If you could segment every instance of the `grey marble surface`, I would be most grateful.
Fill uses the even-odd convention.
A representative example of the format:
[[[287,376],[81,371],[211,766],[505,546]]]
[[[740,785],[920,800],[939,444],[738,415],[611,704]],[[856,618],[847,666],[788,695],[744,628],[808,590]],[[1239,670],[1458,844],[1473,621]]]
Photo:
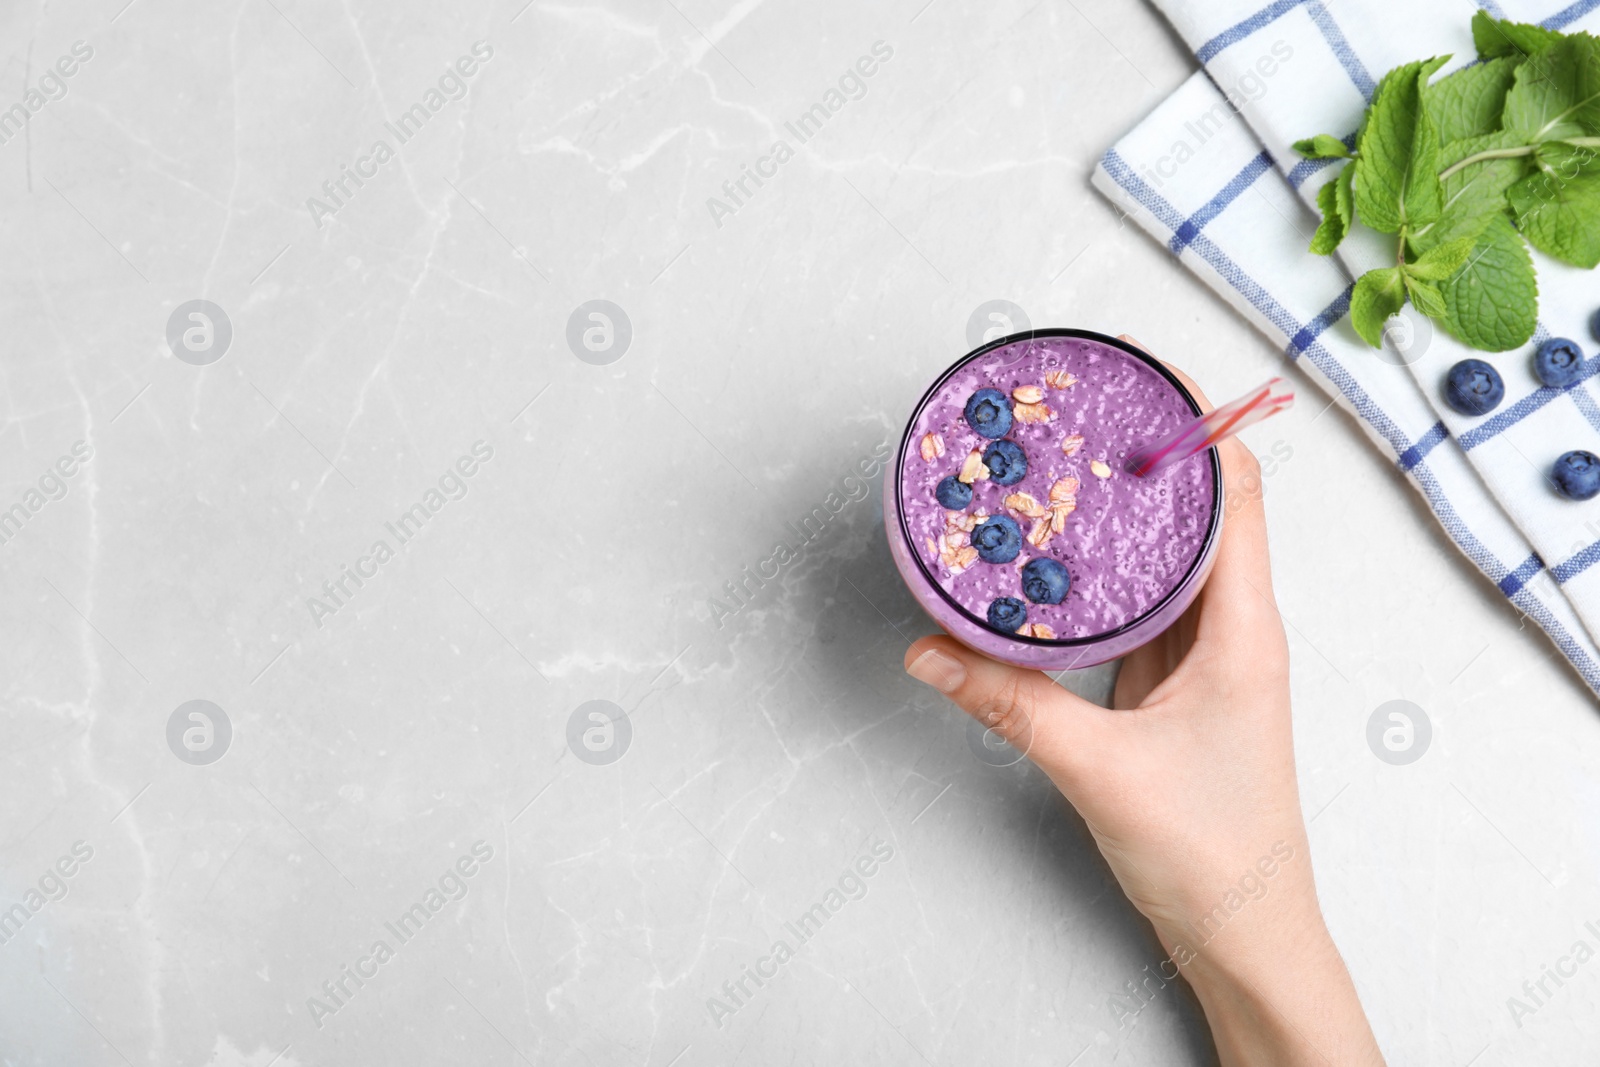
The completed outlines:
[[[18,505],[0,548],[5,724],[0,766],[0,1064],[35,1065],[1206,1063],[1212,1058],[1193,997],[1170,985],[1130,1012],[1118,999],[1162,953],[1108,876],[1081,823],[1030,765],[994,766],[957,711],[901,675],[906,643],[929,629],[890,567],[875,488],[851,473],[896,433],[925,382],[967,348],[969,317],[988,300],[1014,301],[1033,323],[1131,333],[1226,397],[1278,371],[1282,359],[1087,187],[1093,159],[1193,69],[1152,10],[1134,2],[1025,3],[360,3],[67,0],[0,10],[4,63],[0,155],[4,344],[0,397],[0,509]],[[1600,963],[1586,962],[1527,1015],[1506,1003],[1600,926],[1600,722],[1578,680],[1454,552],[1402,480],[1300,379],[1305,404],[1246,437],[1273,465],[1265,484],[1278,588],[1293,650],[1300,777],[1324,907],[1394,1064],[1569,1063],[1600,1041]],[[1393,767],[1367,748],[1368,717],[1389,700],[1411,700],[1433,725],[1423,758]],[[836,515],[774,579],[732,610],[725,590],[833,493]],[[759,987],[743,976],[783,940],[793,949]],[[820,902],[831,916],[802,943],[788,928]],[[820,102],[829,115],[802,139],[788,127]],[[627,713],[608,735],[587,717],[597,706]],[[1067,680],[1104,693],[1110,673]]]

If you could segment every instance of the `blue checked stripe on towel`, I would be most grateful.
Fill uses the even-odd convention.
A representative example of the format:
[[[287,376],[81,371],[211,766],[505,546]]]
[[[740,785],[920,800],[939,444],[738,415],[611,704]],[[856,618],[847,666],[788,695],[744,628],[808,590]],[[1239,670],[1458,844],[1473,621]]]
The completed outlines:
[[[1419,340],[1402,359],[1392,348],[1380,355],[1357,338],[1347,319],[1353,277],[1394,260],[1393,239],[1358,229],[1334,258],[1309,254],[1316,191],[1338,172],[1332,163],[1301,160],[1288,146],[1300,137],[1329,132],[1350,142],[1378,79],[1393,66],[1432,55],[1455,54],[1448,71],[1471,61],[1470,7],[1455,0],[1337,0],[1330,4],[1297,0],[1156,0],[1205,66],[1104,156],[1093,183],[1275,342],[1360,423],[1369,436],[1419,490],[1450,538],[1519,610],[1542,627],[1593,690],[1600,691],[1600,503],[1579,504],[1555,497],[1543,477],[1555,455],[1575,447],[1600,452],[1600,375],[1561,390],[1542,387],[1530,373],[1532,347],[1550,335],[1570,336],[1595,351],[1585,323],[1600,301],[1600,275],[1555,263],[1537,254],[1541,324],[1532,344],[1521,351],[1487,355],[1470,351],[1419,316],[1411,315]],[[1465,418],[1443,406],[1439,385],[1449,365],[1469,355],[1490,359],[1506,378],[1507,400],[1487,418]],[[1560,5],[1486,3],[1491,13],[1558,29],[1600,29],[1600,0]]]

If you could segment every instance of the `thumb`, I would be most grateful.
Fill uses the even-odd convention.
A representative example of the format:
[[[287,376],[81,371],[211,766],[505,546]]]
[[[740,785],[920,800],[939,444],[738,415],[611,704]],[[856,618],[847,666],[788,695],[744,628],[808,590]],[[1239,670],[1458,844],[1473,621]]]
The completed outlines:
[[[972,651],[950,637],[942,635],[920,639],[905,654],[905,670],[912,677],[939,690],[980,723],[1033,760],[1057,782],[1073,777],[1075,769],[1084,763],[1095,748],[1094,739],[1106,711],[1059,686],[1043,672],[1008,666]]]

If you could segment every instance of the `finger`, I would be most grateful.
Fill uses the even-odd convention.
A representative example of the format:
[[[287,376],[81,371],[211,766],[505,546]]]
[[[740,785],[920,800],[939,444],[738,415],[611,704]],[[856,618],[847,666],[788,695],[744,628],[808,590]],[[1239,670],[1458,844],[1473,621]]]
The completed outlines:
[[[968,649],[953,639],[943,635],[920,639],[906,652],[905,667],[909,675],[939,690],[980,723],[1029,756],[1051,776],[1070,775],[1086,753],[1094,751],[1093,735],[1105,710],[1064,689],[1041,672],[1005,665]]]
[[[1261,467],[1258,460],[1239,439],[1233,438],[1219,444],[1218,451],[1223,470],[1224,508],[1224,531],[1217,562],[1218,568],[1231,575],[1251,580],[1259,585],[1270,586],[1271,580]]]
[[[1258,461],[1237,439],[1224,442],[1218,449],[1223,461],[1225,494],[1223,527],[1212,572],[1201,595],[1200,637],[1235,642],[1251,634],[1262,640],[1274,631],[1281,636],[1282,628],[1272,584],[1269,549]]]

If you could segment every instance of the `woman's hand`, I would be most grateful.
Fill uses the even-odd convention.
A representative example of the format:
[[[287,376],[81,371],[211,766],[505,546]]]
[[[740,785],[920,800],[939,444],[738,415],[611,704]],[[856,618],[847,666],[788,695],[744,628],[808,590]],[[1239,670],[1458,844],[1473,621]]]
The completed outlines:
[[[1227,515],[1212,574],[1193,607],[1161,637],[1124,658],[1111,711],[1078,698],[1041,673],[999,664],[944,636],[921,639],[906,653],[906,669],[1030,756],[1077,809],[1130,900],[1152,922],[1172,962],[1162,964],[1168,978],[1181,969],[1204,1006],[1224,1064],[1379,1064],[1383,1063],[1346,970],[1327,932],[1317,901],[1293,758],[1288,649],[1272,586],[1258,462],[1236,438],[1220,445]]]

